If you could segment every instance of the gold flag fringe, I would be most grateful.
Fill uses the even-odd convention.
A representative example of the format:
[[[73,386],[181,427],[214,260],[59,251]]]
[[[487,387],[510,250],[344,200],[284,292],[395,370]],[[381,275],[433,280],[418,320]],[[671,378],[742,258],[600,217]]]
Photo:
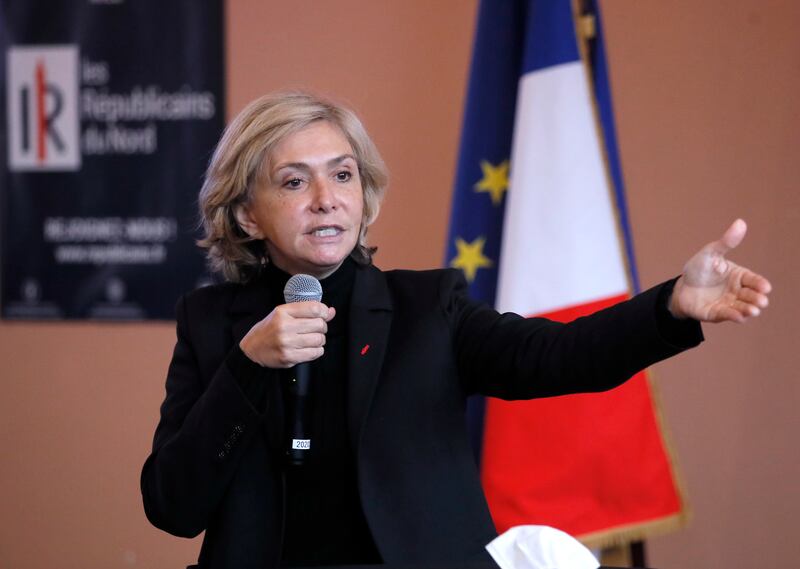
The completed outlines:
[[[604,530],[576,536],[586,546],[592,548],[602,548],[615,547],[676,531],[685,527],[691,519],[691,511],[687,501],[685,487],[677,465],[677,457],[663,415],[659,391],[653,380],[651,370],[645,371],[651,397],[653,410],[680,504],[678,512],[664,517],[613,527]],[[596,36],[596,21],[593,15],[584,15],[582,8],[583,0],[573,0],[573,17],[579,51],[590,89],[593,89],[592,71],[587,56],[588,50],[587,43]],[[621,251],[625,251],[624,240],[621,233],[621,220],[608,161],[608,157],[597,107],[596,97],[593,92],[592,107],[595,121],[595,130],[602,152],[607,186],[612,202],[615,206],[615,215],[617,219],[617,237]],[[623,253],[627,270],[629,290],[632,290],[631,268],[627,256]]]

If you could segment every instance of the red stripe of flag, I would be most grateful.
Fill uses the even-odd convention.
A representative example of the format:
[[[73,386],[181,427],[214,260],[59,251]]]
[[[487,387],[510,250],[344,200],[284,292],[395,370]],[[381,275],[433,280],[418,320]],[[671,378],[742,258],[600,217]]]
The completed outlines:
[[[681,501],[674,486],[671,469],[655,415],[645,371],[621,386],[606,393],[577,395],[530,401],[505,402],[497,399],[487,399],[485,438],[493,442],[484,447],[482,477],[488,501],[499,532],[520,524],[542,524],[554,526],[576,536],[586,535],[600,528],[612,528],[671,516],[681,511]],[[627,299],[628,294],[567,308],[541,315],[554,320],[567,322]],[[574,492],[578,488],[624,488],[624,499],[618,501],[603,492]],[[596,446],[597,439],[622,441],[612,449]],[[535,452],[531,452],[531,433],[536,433]]]

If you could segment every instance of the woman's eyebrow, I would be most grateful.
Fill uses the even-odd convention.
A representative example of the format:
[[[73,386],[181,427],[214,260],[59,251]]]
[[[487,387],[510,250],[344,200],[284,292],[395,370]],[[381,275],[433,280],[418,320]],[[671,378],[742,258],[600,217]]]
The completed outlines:
[[[347,160],[348,159],[352,159],[355,163],[356,161],[355,157],[351,154],[346,154],[339,156],[328,161],[328,166],[333,167]]]
[[[275,168],[275,172],[285,169],[297,169],[305,171],[309,171],[313,168],[307,163],[303,162],[289,162],[278,164]],[[354,155],[350,154],[344,154],[331,159],[326,162],[327,167],[334,167],[349,159],[356,161]]]
[[[291,169],[310,170],[310,166],[303,162],[290,162],[288,163],[282,163],[275,166],[274,171],[277,172],[281,170],[287,169]]]

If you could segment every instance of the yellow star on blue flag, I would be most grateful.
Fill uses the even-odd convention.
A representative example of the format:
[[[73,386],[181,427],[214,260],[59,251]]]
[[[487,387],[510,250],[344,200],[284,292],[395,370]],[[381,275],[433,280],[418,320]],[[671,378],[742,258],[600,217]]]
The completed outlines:
[[[509,161],[505,160],[496,166],[486,160],[481,160],[480,165],[483,175],[481,180],[475,184],[474,188],[476,192],[484,192],[489,193],[492,203],[496,206],[501,203],[504,193],[508,189],[509,183],[508,177],[509,171]]]
[[[492,267],[493,261],[483,254],[483,249],[486,241],[486,237],[480,237],[469,243],[457,236],[455,243],[457,250],[457,256],[451,261],[450,266],[454,268],[460,268],[464,273],[468,282],[472,282],[475,279],[478,269]]]

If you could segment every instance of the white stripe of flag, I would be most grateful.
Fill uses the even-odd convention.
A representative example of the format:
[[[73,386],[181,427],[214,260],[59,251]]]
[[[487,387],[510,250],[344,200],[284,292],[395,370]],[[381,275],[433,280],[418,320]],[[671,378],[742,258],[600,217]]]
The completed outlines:
[[[581,60],[536,70],[525,75],[520,79],[512,151],[510,188],[507,196],[498,282],[497,309],[530,316],[629,293],[621,241],[595,120],[587,74]]]

